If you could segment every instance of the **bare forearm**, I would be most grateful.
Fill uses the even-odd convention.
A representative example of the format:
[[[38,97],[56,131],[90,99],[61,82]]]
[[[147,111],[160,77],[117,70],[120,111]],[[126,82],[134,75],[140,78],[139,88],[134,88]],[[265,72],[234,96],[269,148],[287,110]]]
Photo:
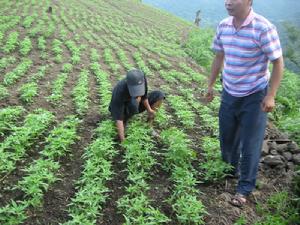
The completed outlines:
[[[124,124],[122,120],[117,120],[116,123],[117,130],[119,138],[119,139],[121,142],[125,140],[124,128]]]
[[[148,112],[151,112],[152,110],[152,109],[149,103],[148,99],[145,99],[143,102],[144,105]]]
[[[214,59],[211,70],[211,74],[208,81],[208,88],[212,88],[214,85],[219,73],[223,66],[224,57],[224,53],[217,53]]]
[[[268,91],[268,95],[274,97],[275,97],[281,81],[283,76],[283,69],[284,67],[283,58],[281,57],[271,63],[273,63],[273,68],[270,80],[270,87]]]

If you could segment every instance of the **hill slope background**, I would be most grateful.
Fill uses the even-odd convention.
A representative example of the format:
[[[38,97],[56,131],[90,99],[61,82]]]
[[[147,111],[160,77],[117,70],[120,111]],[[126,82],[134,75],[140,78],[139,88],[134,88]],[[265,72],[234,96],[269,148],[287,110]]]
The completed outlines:
[[[234,224],[253,224],[266,220],[266,213],[272,210],[276,220],[290,222],[297,219],[295,208],[290,207],[291,166],[295,166],[299,147],[272,127],[268,127],[265,148],[269,151],[284,148],[293,155],[290,161],[278,155],[280,163],[272,166],[262,162],[258,188],[247,205],[243,210],[229,206],[228,201],[237,181],[224,178],[229,167],[221,161],[218,143],[218,125],[217,116],[220,97],[207,106],[203,100],[209,61],[194,61],[183,46],[186,31],[192,30],[190,23],[134,1],[71,0],[67,1],[34,0],[16,1],[0,0],[0,108],[0,224]],[[167,97],[163,107],[158,114],[153,128],[144,123],[144,118],[138,116],[128,124],[127,141],[121,146],[115,139],[116,133],[107,108],[110,100],[112,87],[133,67],[142,69],[147,76],[150,90],[159,89],[166,92]],[[153,136],[152,128],[161,133],[159,138]],[[202,46],[204,51],[208,51],[208,44]]]

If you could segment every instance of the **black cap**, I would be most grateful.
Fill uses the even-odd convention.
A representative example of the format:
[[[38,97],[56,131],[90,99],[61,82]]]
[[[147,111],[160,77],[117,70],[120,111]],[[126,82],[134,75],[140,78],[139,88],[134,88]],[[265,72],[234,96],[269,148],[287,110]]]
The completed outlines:
[[[132,97],[143,96],[145,93],[145,83],[144,74],[141,70],[135,69],[131,69],[133,70],[128,71],[126,76],[127,84],[129,91],[130,96]]]

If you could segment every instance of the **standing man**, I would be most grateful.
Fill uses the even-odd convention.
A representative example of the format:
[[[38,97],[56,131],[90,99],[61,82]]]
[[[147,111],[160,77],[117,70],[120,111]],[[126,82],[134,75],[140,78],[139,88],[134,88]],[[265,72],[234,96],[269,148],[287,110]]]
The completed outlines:
[[[232,205],[240,207],[246,203],[247,197],[255,187],[256,179],[260,157],[262,143],[264,138],[267,116],[267,112],[271,112],[275,106],[275,99],[276,93],[283,75],[283,64],[282,51],[278,35],[275,26],[262,16],[255,13],[252,8],[252,0],[225,0],[225,6],[230,16],[222,21],[218,26],[213,43],[213,49],[215,53],[215,57],[213,62],[207,90],[207,101],[213,100],[213,86],[220,71],[224,66],[222,76],[223,88],[222,97],[219,115],[220,143],[223,160],[233,166],[232,175],[239,175],[239,179],[236,193],[231,200]],[[272,74],[268,71],[269,61],[273,64]]]
[[[125,78],[117,83],[113,90],[112,97],[109,107],[109,111],[111,112],[112,118],[116,121],[116,125],[119,139],[121,142],[125,140],[125,125],[128,119],[132,117],[135,114],[137,114],[147,110],[148,114],[148,122],[152,123],[157,109],[160,107],[165,96],[161,91],[153,91],[148,94],[147,80],[144,74],[141,70],[133,69],[126,73],[126,78]]]

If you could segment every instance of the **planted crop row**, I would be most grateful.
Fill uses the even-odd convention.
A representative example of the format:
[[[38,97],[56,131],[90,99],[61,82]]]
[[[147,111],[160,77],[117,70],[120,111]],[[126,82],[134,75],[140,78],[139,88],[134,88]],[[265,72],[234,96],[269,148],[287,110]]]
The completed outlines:
[[[13,51],[18,45],[18,41],[19,33],[15,31],[13,32],[11,32],[8,36],[7,40],[4,46],[3,45],[3,50],[5,53],[9,53]]]
[[[216,97],[212,102],[207,105],[203,105],[198,101],[196,101],[191,89],[183,89],[182,92],[185,96],[189,105],[193,107],[201,119],[201,129],[206,131],[210,135],[201,139],[201,148],[203,151],[204,161],[199,163],[199,168],[203,171],[202,174],[204,181],[216,181],[226,176],[226,173],[230,171],[231,167],[226,163],[222,160],[221,155],[219,141],[218,137],[219,133],[219,127],[217,114],[220,102],[220,97]]]
[[[30,78],[28,82],[22,85],[19,90],[21,100],[26,103],[32,102],[34,97],[37,96],[38,92],[38,86],[37,81],[45,76],[45,73],[47,66],[42,66],[38,69],[40,70]]]
[[[16,62],[16,58],[12,56],[8,57],[4,57],[0,59],[0,72],[5,69],[11,65],[12,65]]]
[[[60,157],[64,156],[68,152],[71,145],[74,144],[77,138],[76,130],[81,121],[74,116],[70,116],[58,126],[52,130],[46,140],[47,145],[45,147],[40,153],[41,157],[33,162],[28,168],[23,170],[28,174],[22,178],[14,188],[17,189],[24,193],[25,198],[16,202],[12,200],[11,203],[0,209],[0,222],[6,224],[21,224],[29,215],[25,212],[28,207],[38,208],[42,206],[43,195],[49,188],[51,184],[58,180],[58,171],[60,167],[59,163],[55,161]]]
[[[120,65],[116,63],[115,62],[112,54],[112,50],[109,48],[105,48],[103,58],[104,58],[104,62],[109,66],[111,70],[114,74],[118,73],[119,69],[120,69]]]
[[[52,43],[52,51],[54,52],[55,56],[55,62],[60,63],[62,62],[62,55],[63,51],[62,47],[63,43],[59,40],[58,39],[54,39]]]
[[[24,112],[25,110],[23,107],[19,106],[10,106],[0,110],[0,136],[3,136],[7,131],[11,131],[16,125],[16,123]]]
[[[186,85],[192,84],[191,83],[192,81],[192,77],[184,73],[176,71],[177,70],[173,70],[169,71],[160,71],[160,74],[166,81],[174,83],[182,83]]]
[[[81,54],[80,50],[81,50],[75,43],[74,41],[70,40],[69,40],[65,42],[66,45],[71,52],[71,60],[72,64],[74,64],[75,65],[79,63],[81,59]]]
[[[192,166],[192,161],[196,159],[196,152],[189,148],[189,143],[187,137],[183,132],[178,130],[175,128],[171,128],[167,130],[164,130],[161,134],[163,142],[168,148],[165,154],[165,162],[164,166],[167,170],[171,172],[171,179],[174,183],[173,192],[169,200],[171,202],[173,210],[175,211],[178,220],[180,224],[205,224],[203,219],[206,214],[205,208],[201,201],[198,198],[200,191],[196,187],[197,183],[198,183],[195,177],[196,173]]]
[[[133,65],[130,64],[126,55],[125,51],[123,49],[119,48],[117,52],[117,55],[122,64],[126,70],[129,70],[133,68]]]
[[[166,216],[157,209],[151,206],[151,201],[147,195],[147,192],[150,188],[146,181],[150,178],[150,172],[152,167],[157,163],[150,153],[154,146],[149,135],[150,131],[142,122],[138,121],[132,123],[128,129],[128,135],[123,146],[125,147],[125,153],[124,160],[127,164],[127,170],[128,174],[127,181],[129,185],[126,189],[126,194],[122,198],[118,200],[118,208],[123,213],[125,220],[125,224],[132,224],[136,225],[143,224],[162,224],[167,222],[170,220]]]
[[[76,183],[77,192],[71,200],[70,207],[68,211],[70,216],[72,219],[63,225],[80,224],[96,224],[96,219],[102,214],[102,208],[107,198],[107,193],[110,191],[107,187],[107,182],[112,179],[113,175],[112,166],[112,159],[117,153],[115,148],[113,139],[116,134],[114,125],[112,121],[103,121],[96,130],[96,139],[87,148],[83,156],[85,160],[84,168],[81,177]]]
[[[63,65],[63,67],[62,71],[58,76],[53,82],[52,87],[52,92],[50,96],[48,98],[53,104],[59,103],[60,99],[61,101],[63,97],[63,90],[68,77],[68,75],[72,70],[73,67],[72,64],[67,63]]]
[[[29,54],[29,53],[32,49],[32,45],[31,41],[29,37],[25,37],[23,41],[20,42],[20,51],[21,55],[25,56]]]
[[[194,71],[192,68],[184,63],[180,63],[179,65],[180,67],[184,72],[186,74],[191,77],[194,82],[198,82],[196,83],[200,85],[203,84],[203,86],[205,81],[206,83],[206,77],[203,75]]]
[[[170,95],[169,97],[168,95],[168,100],[171,106],[175,111],[175,113],[178,118],[183,125],[187,128],[193,128],[195,124],[195,115],[192,109],[183,97],[181,96]]]
[[[0,173],[9,172],[14,170],[17,162],[26,154],[26,150],[34,144],[34,139],[41,137],[46,130],[53,121],[55,117],[51,113],[43,109],[39,109],[32,113],[26,116],[23,127],[13,127],[12,134],[5,139],[0,145]]]
[[[110,104],[112,86],[111,85],[108,74],[102,70],[99,63],[94,62],[94,63],[91,64],[91,69],[95,76],[96,76],[97,82],[99,86],[99,93],[101,98],[100,107],[100,112],[106,114],[108,110],[109,102]]]
[[[133,55],[133,57],[135,61],[139,68],[140,69],[145,73],[145,75],[149,76],[153,75],[152,71],[147,67],[142,58],[142,57],[141,53],[137,52],[136,51]]]
[[[20,64],[12,71],[5,74],[3,83],[7,86],[10,85],[14,84],[18,79],[25,75],[25,74],[29,69],[32,65],[32,61],[30,59],[26,58],[24,58]]]
[[[0,100],[7,98],[9,95],[9,93],[6,87],[0,84]]]
[[[79,78],[77,84],[73,90],[72,94],[76,108],[76,112],[80,114],[81,115],[85,114],[88,108],[89,102],[89,72],[86,70],[82,70],[79,76]]]

